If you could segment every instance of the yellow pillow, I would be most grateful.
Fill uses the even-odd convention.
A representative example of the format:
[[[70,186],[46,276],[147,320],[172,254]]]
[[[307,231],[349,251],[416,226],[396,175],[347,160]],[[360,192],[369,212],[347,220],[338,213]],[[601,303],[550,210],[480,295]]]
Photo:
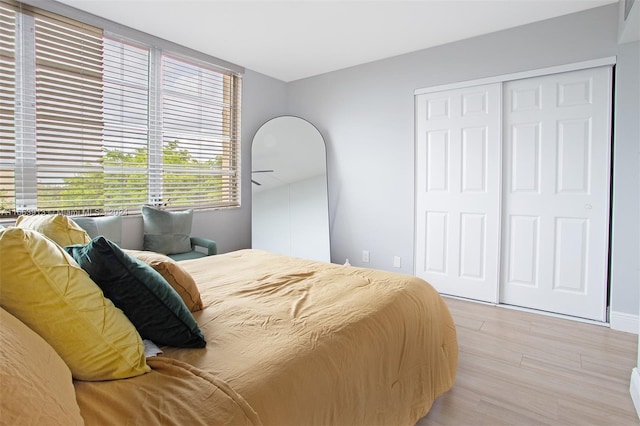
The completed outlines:
[[[55,242],[62,247],[75,244],[88,244],[91,240],[86,231],[79,226],[70,218],[61,214],[50,214],[48,215],[19,216],[15,225],[21,228],[34,230],[43,234]]]
[[[51,346],[27,326],[5,310],[0,308],[0,381],[3,390],[0,390],[0,413],[2,413],[1,424],[28,424],[32,425],[41,424],[78,425],[84,424],[77,401],[71,373],[68,367]]]
[[[195,312],[203,309],[203,304],[200,293],[194,280],[188,272],[172,259],[165,255],[154,252],[134,250],[124,250],[125,252],[150,266],[162,276],[180,296],[189,310]]]
[[[0,305],[45,339],[69,366],[74,378],[81,380],[107,380],[136,376],[149,371],[144,354],[144,346],[136,329],[122,312],[104,297],[101,290],[64,250],[38,232],[15,227],[0,230]]]

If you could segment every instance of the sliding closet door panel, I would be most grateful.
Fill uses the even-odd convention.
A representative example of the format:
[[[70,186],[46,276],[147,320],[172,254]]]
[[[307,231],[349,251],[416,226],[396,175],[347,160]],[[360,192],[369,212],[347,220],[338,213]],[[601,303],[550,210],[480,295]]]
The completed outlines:
[[[501,84],[482,86],[420,95],[416,97],[416,234],[416,275],[426,280],[442,293],[496,302],[498,293],[501,148],[500,140],[501,124]]]
[[[504,83],[504,119],[503,140],[504,170],[502,280],[500,302],[604,321],[606,300],[608,247],[611,120],[611,68],[604,67]]]

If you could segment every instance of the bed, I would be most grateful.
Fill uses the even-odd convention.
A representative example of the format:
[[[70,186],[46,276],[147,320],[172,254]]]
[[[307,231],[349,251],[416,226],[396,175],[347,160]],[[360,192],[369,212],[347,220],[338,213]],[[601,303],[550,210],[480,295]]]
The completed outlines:
[[[86,424],[145,424],[354,425],[412,425],[427,413],[435,399],[453,386],[457,367],[458,349],[454,324],[444,301],[430,285],[415,277],[382,271],[303,260],[256,250],[241,251],[179,262],[197,283],[205,309],[192,313],[207,340],[206,348],[161,347],[163,353],[147,360],[152,372],[131,379],[96,382],[74,381],[77,401]]]

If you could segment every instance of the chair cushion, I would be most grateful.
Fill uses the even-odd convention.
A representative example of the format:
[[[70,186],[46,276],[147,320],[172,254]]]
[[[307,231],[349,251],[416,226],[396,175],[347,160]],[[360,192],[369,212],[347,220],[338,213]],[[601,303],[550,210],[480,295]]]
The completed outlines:
[[[166,254],[171,254],[188,252],[192,250],[190,240],[193,211],[189,210],[177,212],[162,210],[148,206],[142,206],[142,212],[144,233],[143,250]]]
[[[203,309],[203,305],[200,293],[194,280],[188,272],[172,259],[165,255],[153,252],[133,250],[122,250],[126,253],[146,263],[163,276],[165,279],[180,296],[187,307],[192,313]]]
[[[59,214],[48,214],[46,215],[36,215],[30,216],[22,215],[17,218],[15,225],[21,228],[34,230],[43,234],[61,246],[76,244],[85,244],[89,242],[90,238],[85,230],[76,224],[72,219],[65,215]]]
[[[0,308],[0,381],[2,388],[0,395],[0,413],[2,413],[2,423],[9,425],[28,424],[32,425],[41,424],[80,425],[84,424],[76,398],[70,370],[54,349],[40,336],[8,312]]]
[[[91,239],[101,235],[119,246],[122,246],[122,216],[114,215],[116,216],[86,217],[73,217],[72,220],[87,232]],[[85,244],[88,242],[80,242]]]
[[[182,253],[177,253],[168,255],[172,260],[177,261],[195,259],[208,256],[206,255],[208,254],[195,250],[193,250],[188,252]]]
[[[157,344],[180,347],[204,347],[206,343],[203,335],[191,313],[178,294],[159,273],[146,264],[125,253],[118,246],[100,236],[85,245],[75,245],[64,248],[102,289],[106,297],[122,310],[135,326],[142,337],[150,340]]]
[[[149,371],[144,353],[144,346],[136,329],[123,313],[104,297],[102,291],[65,251],[43,235],[35,231],[15,227],[0,230],[0,251],[2,255],[0,263],[0,305],[45,339],[56,351],[69,367],[74,378],[81,380],[105,380],[132,377]]]

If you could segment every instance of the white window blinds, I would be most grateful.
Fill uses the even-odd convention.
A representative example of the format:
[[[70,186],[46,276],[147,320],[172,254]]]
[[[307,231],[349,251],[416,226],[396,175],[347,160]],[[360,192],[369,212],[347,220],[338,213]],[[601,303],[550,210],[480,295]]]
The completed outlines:
[[[237,150],[232,142],[235,138],[233,108],[235,100],[230,96],[234,91],[234,80],[204,66],[164,54],[162,58],[162,149],[164,168],[162,178],[163,182],[162,201],[170,206],[205,206],[213,200],[218,205],[237,204],[238,182],[234,165],[237,164]]]
[[[0,215],[7,215],[14,208],[15,200],[15,180],[14,176],[15,160],[15,115],[16,93],[15,53],[16,15],[15,9],[8,4],[0,3]]]
[[[102,29],[8,0],[0,0],[0,76],[0,214],[7,215],[52,212],[76,214],[103,214],[116,211],[120,214],[137,212],[143,203],[172,208],[203,208],[239,206],[239,123],[240,75],[201,61],[163,51],[159,48],[111,33],[104,34]]]
[[[35,39],[36,147],[37,194],[26,194],[27,199],[37,198],[37,209],[47,211],[102,208],[102,192],[100,186],[100,161],[102,154],[102,131],[103,127],[102,108],[103,89],[102,76],[102,30],[41,11],[34,14]],[[24,206],[29,210],[35,206]]]
[[[105,38],[104,51],[105,62],[104,77],[104,155],[103,159],[105,204],[107,209],[116,210],[134,209],[149,202],[148,168],[150,164],[148,155],[149,145],[154,140],[150,139],[149,124],[149,98],[150,94],[149,79],[149,48],[110,38]]]

